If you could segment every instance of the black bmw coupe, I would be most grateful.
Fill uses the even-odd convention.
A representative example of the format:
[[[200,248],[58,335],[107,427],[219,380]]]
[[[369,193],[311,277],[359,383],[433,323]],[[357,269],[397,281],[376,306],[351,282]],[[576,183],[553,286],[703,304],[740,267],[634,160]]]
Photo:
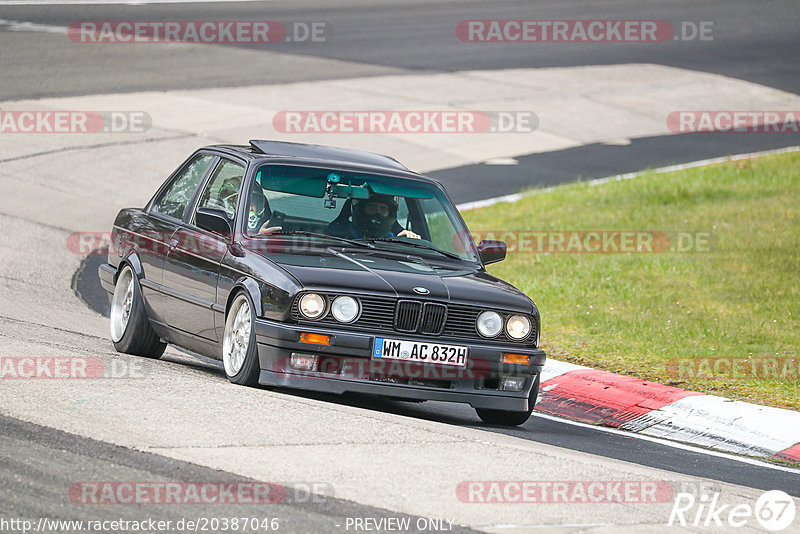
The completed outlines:
[[[505,259],[506,243],[495,241],[474,242],[464,222],[439,182],[412,172],[390,157],[349,149],[254,139],[249,146],[214,145],[197,150],[168,178],[143,209],[122,209],[113,225],[108,262],[99,268],[100,281],[111,298],[110,334],[116,350],[157,359],[169,343],[222,361],[227,378],[237,384],[298,388],[332,393],[359,392],[399,399],[452,401],[471,404],[485,423],[516,426],[527,421],[536,401],[545,353],[538,348],[540,319],[535,303],[518,289],[486,272],[485,265]]]

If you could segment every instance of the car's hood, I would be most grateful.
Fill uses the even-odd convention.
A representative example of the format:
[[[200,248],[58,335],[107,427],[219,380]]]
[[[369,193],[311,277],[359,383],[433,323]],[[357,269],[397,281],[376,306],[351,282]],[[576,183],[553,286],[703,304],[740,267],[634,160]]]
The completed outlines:
[[[456,303],[494,307],[530,313],[532,308],[530,299],[514,287],[476,267],[466,263],[451,263],[427,262],[420,257],[389,254],[377,251],[329,250],[303,254],[273,253],[264,256],[277,263],[297,279],[305,288],[343,292],[352,291],[355,295],[362,292],[377,293],[400,297],[427,298],[450,301]],[[424,288],[429,293],[420,293],[413,288]]]

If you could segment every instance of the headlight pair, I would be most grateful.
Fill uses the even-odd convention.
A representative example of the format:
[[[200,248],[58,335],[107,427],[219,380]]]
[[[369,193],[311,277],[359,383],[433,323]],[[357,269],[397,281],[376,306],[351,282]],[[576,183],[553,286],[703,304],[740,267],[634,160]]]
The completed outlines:
[[[330,303],[330,312],[337,321],[344,323],[348,323],[354,321],[357,317],[360,311],[360,307],[358,302],[355,298],[348,296],[335,296]],[[306,293],[301,298],[299,304],[299,311],[306,318],[314,320],[320,319],[325,316],[328,309],[328,301],[324,296],[314,293]]]
[[[504,327],[507,334],[510,338],[517,340],[523,339],[529,335],[531,331],[531,321],[527,316],[518,314],[511,315],[504,321],[502,317],[499,313],[492,311],[484,311],[478,317],[476,324],[477,329],[480,335],[484,337],[491,338],[498,336]]]

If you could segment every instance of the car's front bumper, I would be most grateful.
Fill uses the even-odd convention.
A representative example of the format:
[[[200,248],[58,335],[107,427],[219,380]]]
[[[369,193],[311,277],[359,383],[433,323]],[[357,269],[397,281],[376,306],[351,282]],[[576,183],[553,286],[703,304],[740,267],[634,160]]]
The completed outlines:
[[[507,344],[499,346],[473,341],[434,338],[390,332],[385,336],[392,339],[469,346],[468,368],[458,368],[408,362],[401,360],[371,359],[374,340],[381,335],[340,330],[324,326],[291,325],[259,318],[254,322],[261,370],[259,384],[334,393],[359,392],[415,400],[433,400],[466,403],[472,407],[525,412],[528,408],[528,399],[536,377],[542,370],[546,358],[544,351]],[[294,369],[289,365],[292,353],[316,355],[319,359],[319,370],[304,371]],[[501,378],[510,375],[526,377],[521,391],[503,391],[499,389]],[[300,332],[330,336],[330,345],[300,342]],[[529,356],[529,365],[502,364],[503,353],[523,354]]]

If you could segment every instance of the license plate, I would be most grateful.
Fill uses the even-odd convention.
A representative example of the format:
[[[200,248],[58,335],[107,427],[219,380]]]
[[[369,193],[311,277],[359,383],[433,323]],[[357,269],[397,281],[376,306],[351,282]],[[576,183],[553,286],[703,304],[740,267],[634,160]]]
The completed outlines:
[[[436,343],[418,342],[380,338],[376,338],[372,354],[373,358],[394,359],[461,367],[465,367],[467,363],[468,347],[448,345]]]

